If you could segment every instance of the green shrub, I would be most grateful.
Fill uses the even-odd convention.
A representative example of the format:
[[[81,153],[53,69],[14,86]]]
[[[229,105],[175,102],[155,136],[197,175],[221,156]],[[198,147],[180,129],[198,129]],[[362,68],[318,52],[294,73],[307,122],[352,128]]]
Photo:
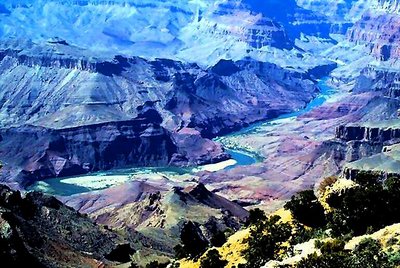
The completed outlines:
[[[247,219],[246,224],[247,226],[254,225],[256,224],[267,220],[267,218],[265,214],[261,209],[257,208],[256,208],[249,211],[249,215]]]
[[[329,254],[338,253],[344,250],[345,244],[345,243],[343,240],[339,239],[334,239],[332,240],[321,244],[316,246],[320,249],[320,250],[322,254]]]
[[[222,260],[222,259],[219,253],[216,249],[211,249],[213,250],[208,251],[205,257],[201,261],[200,268],[222,268],[226,266],[228,262],[226,260]]]
[[[249,268],[260,267],[270,260],[278,258],[279,254],[284,248],[281,244],[285,242],[290,238],[292,232],[290,224],[286,223],[279,223],[281,217],[277,216],[272,216],[267,220],[263,222],[259,222],[251,229],[249,238],[245,241],[248,243],[248,248],[241,252],[247,261],[245,267]]]
[[[320,227],[325,226],[326,222],[324,211],[324,209],[317,199],[317,198],[312,190],[307,190],[301,192],[294,196],[292,196],[291,200],[286,203],[284,207],[292,212],[294,218],[301,223],[307,226],[314,227]]]
[[[333,194],[327,199],[327,203],[333,208],[333,212],[328,216],[329,226],[333,231],[335,235],[342,235],[351,233],[355,235],[360,235],[374,232],[386,226],[400,221],[400,206],[397,205],[400,203],[400,178],[396,177],[392,177],[382,183],[376,174],[361,173],[356,176],[355,180],[360,184],[360,187],[349,188],[340,193]]]
[[[365,239],[358,244],[354,251],[344,250],[344,242],[340,240],[334,240],[326,243],[322,243],[317,246],[321,249],[321,255],[314,253],[301,260],[295,267],[298,268],[351,268],[389,268],[394,267],[393,264],[390,264],[387,255],[383,252],[380,243],[372,239]]]
[[[393,267],[389,263],[388,257],[382,250],[381,246],[379,242],[370,238],[366,238],[359,243],[354,250],[351,263],[352,267],[359,268],[386,268]]]
[[[388,254],[388,260],[389,264],[396,267],[400,266],[400,251],[395,251],[397,252],[392,252]]]
[[[202,255],[208,248],[208,242],[202,234],[198,224],[189,221],[183,225],[180,237],[181,239],[181,245],[174,246],[175,254],[176,258],[180,259],[185,258],[191,258],[195,259]]]
[[[292,245],[300,244],[308,241],[315,238],[322,238],[326,236],[325,232],[323,228],[305,228],[304,225],[297,222],[294,222],[294,224],[293,229],[294,233],[291,238],[290,243]]]
[[[220,231],[218,231],[211,237],[210,241],[211,245],[215,247],[221,247],[227,240],[227,239],[224,232]]]

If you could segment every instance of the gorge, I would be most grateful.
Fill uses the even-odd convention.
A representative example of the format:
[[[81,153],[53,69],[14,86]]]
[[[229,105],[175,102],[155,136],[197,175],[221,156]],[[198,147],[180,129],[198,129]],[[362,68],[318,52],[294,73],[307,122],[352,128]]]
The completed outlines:
[[[50,245],[69,248],[65,253],[53,249],[38,258],[49,267],[63,267],[74,258],[90,265],[147,267],[152,262],[177,264],[184,268],[200,268],[199,261],[188,258],[189,267],[174,247],[181,244],[183,233],[196,234],[199,244],[212,245],[223,253],[226,247],[213,245],[214,236],[230,234],[234,238],[247,230],[248,219],[257,208],[273,216],[296,192],[312,189],[316,195],[327,178],[338,177],[338,185],[354,186],[360,174],[379,175],[383,182],[400,174],[399,63],[399,4],[397,0],[270,0],[170,1],[128,0],[103,1],[95,0],[7,0],[0,2],[0,153],[1,171],[0,212],[0,227],[13,233],[0,232],[0,247],[4,237],[10,260],[13,252],[32,257],[43,249],[40,243],[21,243],[31,231],[40,233],[40,241],[46,241],[56,232],[49,227],[58,220],[64,224],[57,230],[66,235],[75,230],[58,211],[64,211],[107,245],[104,249],[93,248],[91,237],[87,238],[89,251],[76,246],[63,235],[58,236],[63,243]],[[34,217],[25,213],[26,206],[36,208]],[[115,260],[114,255],[125,256],[128,251],[129,259]],[[229,263],[233,267],[240,265],[239,257]],[[42,193],[56,196],[59,201],[54,201]],[[30,226],[27,230],[19,231],[23,224]],[[318,201],[324,205],[324,196],[318,196]],[[40,223],[48,229],[41,232]],[[16,244],[8,241],[16,236]],[[234,251],[227,256],[238,256]]]

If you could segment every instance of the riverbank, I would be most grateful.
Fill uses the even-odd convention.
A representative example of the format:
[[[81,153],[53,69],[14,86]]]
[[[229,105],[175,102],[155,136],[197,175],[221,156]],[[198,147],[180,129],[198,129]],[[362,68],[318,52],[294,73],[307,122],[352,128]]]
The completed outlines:
[[[219,137],[214,140],[224,145],[222,146],[227,149],[245,153],[252,156],[261,162],[265,157],[262,151],[255,149],[254,143],[261,143],[256,139],[265,139],[269,134],[265,132],[268,127],[281,125],[296,121],[297,118],[311,111],[316,108],[321,106],[337,94],[337,90],[328,85],[328,78],[325,78],[318,81],[318,85],[321,91],[319,95],[313,100],[307,104],[305,108],[298,111],[282,115],[277,118],[255,123],[241,130],[222,137]],[[263,132],[263,137],[256,137],[255,134],[259,134]],[[249,141],[248,137],[252,137],[252,141]]]
[[[327,85],[327,79],[322,79],[318,84],[321,90],[320,94],[303,109],[292,113],[282,115],[276,118],[253,124],[248,127],[236,132],[223,137],[216,138],[215,141],[220,142],[231,156],[231,159],[217,163],[191,168],[161,167],[163,168],[138,168],[114,170],[66,178],[55,178],[37,182],[28,188],[28,190],[37,190],[55,195],[67,196],[89,192],[102,190],[125,183],[132,180],[166,180],[177,183],[188,182],[200,178],[197,174],[207,172],[212,173],[224,170],[228,171],[241,166],[243,167],[250,166],[258,162],[262,162],[265,155],[259,150],[255,149],[249,141],[248,143],[248,138],[257,133],[265,132],[266,127],[287,123],[308,112],[322,105],[334,95],[336,91]],[[269,135],[264,133],[262,139]],[[256,138],[251,141],[257,142]]]

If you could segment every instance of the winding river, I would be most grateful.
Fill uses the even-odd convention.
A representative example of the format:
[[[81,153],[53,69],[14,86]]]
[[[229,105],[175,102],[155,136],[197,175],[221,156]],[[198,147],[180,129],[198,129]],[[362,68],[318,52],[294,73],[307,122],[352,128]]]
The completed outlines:
[[[239,131],[235,132],[223,137],[216,138],[215,140],[222,143],[228,152],[232,157],[232,159],[218,164],[207,165],[202,167],[190,168],[161,167],[155,168],[135,168],[115,170],[104,172],[100,172],[74,177],[56,178],[39,181],[32,185],[28,190],[36,190],[59,196],[67,196],[104,189],[130,181],[139,178],[163,179],[176,180],[174,181],[190,180],[195,173],[206,170],[211,172],[223,169],[229,169],[236,166],[251,165],[261,160],[262,158],[244,148],[232,146],[226,142],[228,137],[239,137],[242,135],[246,135],[257,132],[265,125],[273,124],[277,121],[282,119],[295,118],[302,115],[323,104],[337,92],[326,84],[327,79],[321,79],[318,84],[321,91],[319,95],[304,108],[298,111],[282,115],[276,118],[256,123]]]

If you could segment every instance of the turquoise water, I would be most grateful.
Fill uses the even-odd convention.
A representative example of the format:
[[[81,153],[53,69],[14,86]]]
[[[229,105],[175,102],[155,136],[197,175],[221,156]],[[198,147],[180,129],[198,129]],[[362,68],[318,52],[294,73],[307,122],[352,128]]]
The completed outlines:
[[[113,186],[118,185],[131,180],[133,176],[140,176],[144,178],[149,175],[158,174],[160,178],[174,176],[181,176],[189,174],[192,174],[192,169],[187,168],[169,167],[138,167],[140,168],[119,169],[97,172],[89,174],[77,176],[58,178],[53,178],[35,182],[34,184],[27,188],[27,190],[35,190],[44,192],[55,195],[64,196],[70,196],[72,195],[106,189]]]
[[[235,150],[231,150],[227,149],[226,152],[230,154],[233,160],[234,159],[237,163],[237,164],[233,166],[229,166],[225,169],[231,169],[236,166],[241,165],[241,166],[246,165],[251,165],[257,163],[258,161],[255,156],[252,155],[242,151]]]
[[[81,176],[65,178],[55,178],[37,182],[27,189],[30,190],[37,190],[56,195],[63,196],[68,196],[98,190],[102,190],[127,181],[132,180],[132,176],[145,176],[157,174],[164,177],[176,176],[182,176],[194,174],[194,170],[187,168],[166,167],[152,168],[142,168],[137,168],[114,170],[106,172],[100,172]],[[326,84],[326,80],[320,80],[319,85],[321,90],[320,94],[303,109],[295,112],[282,115],[277,118],[253,124],[248,127],[226,136],[235,136],[244,135],[257,132],[263,126],[271,124],[280,119],[294,118],[300,116],[325,103],[336,92]],[[231,169],[237,166],[251,165],[260,161],[259,157],[244,149],[237,148],[226,150],[238,164],[225,168]],[[218,141],[218,137],[214,140]],[[76,183],[74,185],[74,179]]]
[[[318,87],[320,88],[320,92],[318,96],[306,105],[306,107],[298,111],[281,115],[275,118],[255,123],[251,125],[236,132],[230,134],[225,136],[236,136],[253,133],[258,131],[259,127],[262,126],[274,124],[274,122],[278,120],[298,117],[305,114],[318,107],[322,105],[338,91],[333,89],[327,85],[328,78],[318,81]]]

